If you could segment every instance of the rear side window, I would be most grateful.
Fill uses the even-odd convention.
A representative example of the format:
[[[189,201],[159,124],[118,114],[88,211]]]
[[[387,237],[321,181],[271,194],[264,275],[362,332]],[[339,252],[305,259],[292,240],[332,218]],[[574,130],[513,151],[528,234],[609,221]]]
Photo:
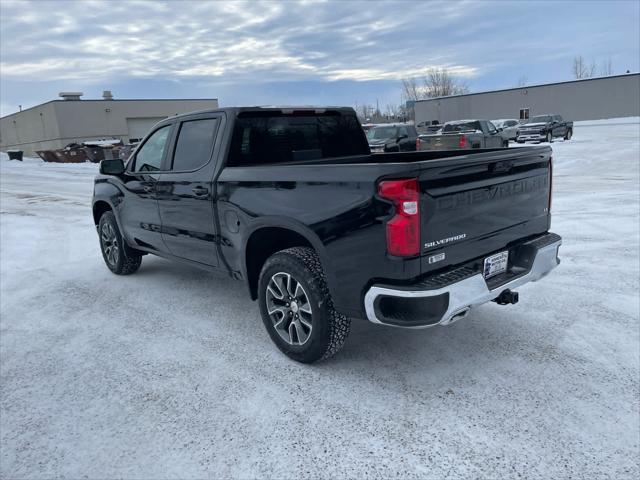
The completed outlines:
[[[204,119],[198,120],[185,121],[181,124],[173,157],[172,170],[177,171],[190,171],[195,170],[207,164],[211,156],[216,131],[217,127],[218,119]]]
[[[304,112],[289,114],[274,112],[257,113],[251,112],[238,116],[235,123],[228,160],[228,166],[242,166],[294,162],[344,156],[369,155],[369,149],[363,132],[355,115],[343,115],[338,112],[329,112],[322,114]]]

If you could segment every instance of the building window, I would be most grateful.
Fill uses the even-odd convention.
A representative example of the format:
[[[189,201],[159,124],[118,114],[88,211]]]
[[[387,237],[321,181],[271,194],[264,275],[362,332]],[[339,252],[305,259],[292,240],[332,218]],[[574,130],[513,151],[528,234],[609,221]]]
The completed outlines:
[[[519,119],[522,120],[528,120],[529,118],[529,108],[524,108],[519,110]]]

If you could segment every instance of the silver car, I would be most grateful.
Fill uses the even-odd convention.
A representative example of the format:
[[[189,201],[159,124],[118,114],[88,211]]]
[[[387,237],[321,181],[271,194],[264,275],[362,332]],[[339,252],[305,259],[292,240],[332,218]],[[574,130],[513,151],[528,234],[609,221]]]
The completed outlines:
[[[517,119],[499,119],[491,121],[498,129],[502,129],[501,133],[504,139],[509,140],[516,140],[518,128],[519,128],[520,124]]]

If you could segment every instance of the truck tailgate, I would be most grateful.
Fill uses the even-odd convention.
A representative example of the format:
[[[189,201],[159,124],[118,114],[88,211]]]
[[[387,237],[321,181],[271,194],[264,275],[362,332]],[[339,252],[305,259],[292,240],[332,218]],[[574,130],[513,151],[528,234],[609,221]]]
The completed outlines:
[[[423,273],[438,269],[507,248],[510,242],[547,231],[550,223],[549,202],[551,176],[550,161],[550,149],[533,152],[518,152],[519,149],[511,149],[498,155],[480,155],[465,157],[452,158],[448,165],[422,171],[419,178],[421,194],[421,230],[422,256],[421,269]]]
[[[419,136],[421,150],[441,150],[460,149],[460,142],[461,134],[452,133],[450,134],[428,135],[423,135]]]

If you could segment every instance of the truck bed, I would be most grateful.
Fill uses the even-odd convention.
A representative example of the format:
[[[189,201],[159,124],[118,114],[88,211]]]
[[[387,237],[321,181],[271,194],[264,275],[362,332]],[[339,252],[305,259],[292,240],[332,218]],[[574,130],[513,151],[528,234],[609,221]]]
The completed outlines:
[[[390,283],[408,283],[426,275],[451,268],[478,256],[487,255],[521,239],[544,233],[549,229],[550,148],[545,145],[512,149],[482,149],[467,151],[423,151],[335,158],[246,167],[226,167],[217,181],[221,197],[219,217],[224,219],[228,208],[250,224],[254,218],[261,222],[266,218],[293,227],[294,223],[302,229],[309,228],[316,237],[334,299],[341,309],[355,316],[362,316],[361,290],[374,278]],[[384,224],[394,213],[393,205],[379,196],[377,190],[381,180],[413,177],[419,180],[421,221],[420,254],[410,258],[400,258],[387,255]],[[243,254],[242,236],[239,232],[236,239],[232,233],[222,245],[223,255],[234,265]],[[445,257],[435,262],[429,258],[443,253]]]

